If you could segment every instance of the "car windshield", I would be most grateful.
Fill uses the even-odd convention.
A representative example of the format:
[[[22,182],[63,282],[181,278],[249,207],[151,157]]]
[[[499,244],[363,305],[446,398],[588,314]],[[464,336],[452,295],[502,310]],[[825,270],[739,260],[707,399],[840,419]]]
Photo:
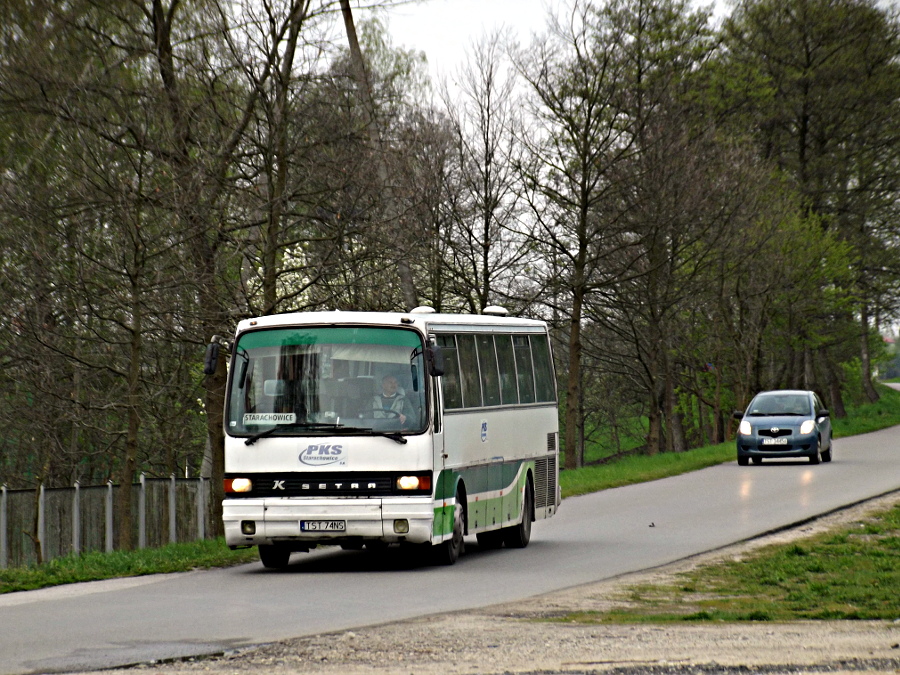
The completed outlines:
[[[292,327],[247,332],[239,337],[231,367],[226,424],[229,435],[256,437],[291,435],[332,435],[393,432],[416,433],[424,431],[426,414],[422,341],[417,332],[408,329],[369,327]]]
[[[771,416],[780,415],[803,416],[811,415],[811,409],[808,396],[801,394],[767,394],[758,396],[752,401],[747,414],[755,416]]]

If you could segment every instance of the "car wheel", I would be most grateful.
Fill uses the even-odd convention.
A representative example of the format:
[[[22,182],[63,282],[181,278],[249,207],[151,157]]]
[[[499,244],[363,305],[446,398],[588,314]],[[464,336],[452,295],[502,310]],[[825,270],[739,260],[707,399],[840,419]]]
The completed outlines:
[[[275,545],[259,545],[258,548],[260,559],[264,567],[268,569],[285,569],[288,565],[291,553],[290,549]]]
[[[461,493],[457,490],[456,497],[456,502],[454,508],[453,528],[451,537],[437,545],[434,550],[436,562],[443,565],[451,565],[455,564],[459,557],[464,551],[464,506],[462,500]]]
[[[809,459],[809,463],[814,465],[820,463],[820,454],[821,450],[820,446],[820,442],[817,440],[814,454],[810,455]]]
[[[530,541],[531,529],[533,517],[533,495],[530,481],[526,483],[522,505],[522,514],[521,521],[515,526],[504,529],[504,541],[507,547],[512,548],[525,548]]]
[[[738,455],[737,458],[737,463],[741,466],[747,466],[749,463],[749,458],[745,456]]]
[[[822,452],[821,456],[823,462],[831,462],[832,460],[833,442],[830,442],[827,450]]]

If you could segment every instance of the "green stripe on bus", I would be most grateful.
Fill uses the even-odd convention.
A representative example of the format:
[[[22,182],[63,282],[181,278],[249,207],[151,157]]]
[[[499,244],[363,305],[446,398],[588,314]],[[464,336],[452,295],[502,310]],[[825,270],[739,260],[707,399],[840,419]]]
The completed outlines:
[[[245,333],[240,336],[239,347],[249,349],[265,347],[311,345],[322,343],[327,344],[354,344],[369,345],[373,344],[417,348],[421,348],[422,342],[418,333],[410,329],[363,326],[338,328],[332,327],[305,327],[301,328],[285,327],[259,330]]]
[[[470,528],[474,529],[517,522],[520,516],[521,502],[519,496],[527,481],[528,470],[534,471],[534,459],[500,463],[493,468],[502,469],[491,475],[490,483],[483,484],[486,489],[473,489],[474,485],[483,477],[482,473],[490,465],[483,465],[440,471],[436,483],[433,531],[435,537],[449,535],[452,531],[453,518],[455,506],[453,502],[460,481],[465,486]],[[485,513],[495,512],[499,518],[499,523],[475,522],[478,517],[485,518]],[[503,512],[504,502],[510,507],[509,512]],[[498,493],[494,496],[484,497],[484,493]],[[500,492],[509,493],[506,497],[500,496]],[[446,506],[442,505],[445,501],[449,502]],[[473,500],[478,495],[478,502]]]

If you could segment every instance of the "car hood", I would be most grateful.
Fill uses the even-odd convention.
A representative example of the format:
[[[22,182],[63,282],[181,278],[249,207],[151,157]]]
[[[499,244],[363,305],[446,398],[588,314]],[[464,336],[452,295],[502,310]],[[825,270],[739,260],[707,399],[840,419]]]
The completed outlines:
[[[775,415],[773,416],[745,416],[743,419],[755,427],[798,427],[811,416],[801,416]]]

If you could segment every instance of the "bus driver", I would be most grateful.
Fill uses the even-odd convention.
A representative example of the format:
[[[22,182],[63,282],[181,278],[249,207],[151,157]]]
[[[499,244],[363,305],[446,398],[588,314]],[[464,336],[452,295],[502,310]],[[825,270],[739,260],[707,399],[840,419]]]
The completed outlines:
[[[374,414],[376,418],[382,418],[386,417],[399,419],[400,424],[404,425],[410,412],[410,405],[405,396],[398,392],[398,381],[394,376],[388,375],[382,379],[382,394],[374,396],[373,402]]]

